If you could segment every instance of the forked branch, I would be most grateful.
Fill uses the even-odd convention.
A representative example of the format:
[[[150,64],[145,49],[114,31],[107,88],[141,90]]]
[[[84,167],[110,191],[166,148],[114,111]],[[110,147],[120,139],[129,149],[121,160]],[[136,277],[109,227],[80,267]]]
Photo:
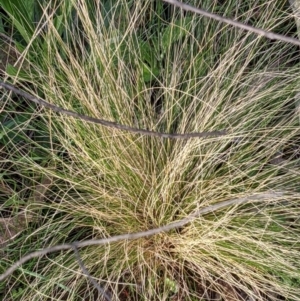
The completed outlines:
[[[197,210],[189,215],[185,218],[176,222],[171,223],[161,227],[156,228],[141,232],[134,233],[124,234],[102,239],[94,239],[71,243],[67,244],[63,244],[50,247],[37,251],[31,253],[26,255],[17,261],[9,268],[2,274],[0,274],[0,281],[2,281],[7,277],[13,273],[20,266],[31,259],[43,256],[47,254],[65,250],[75,249],[94,245],[102,245],[120,241],[123,240],[132,240],[141,238],[151,236],[172,230],[183,226],[191,222],[197,218],[203,215],[214,212],[228,206],[234,206],[253,202],[262,201],[266,201],[270,200],[273,201],[283,196],[283,192],[267,192],[246,197],[234,199],[222,202]]]

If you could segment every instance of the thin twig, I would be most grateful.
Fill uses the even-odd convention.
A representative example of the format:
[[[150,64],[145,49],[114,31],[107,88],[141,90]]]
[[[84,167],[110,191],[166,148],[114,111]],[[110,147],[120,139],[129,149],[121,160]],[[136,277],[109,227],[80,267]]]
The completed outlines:
[[[98,290],[99,296],[103,296],[107,301],[111,301],[111,297],[108,292],[107,292],[95,281],[86,268],[81,258],[76,245],[74,244],[72,244],[74,253],[79,265],[83,272],[92,283],[97,290]]]
[[[0,32],[0,37],[1,37],[5,39],[12,44],[14,44],[14,40],[10,37],[5,34]],[[14,49],[14,50],[18,51],[15,49]]]
[[[202,9],[197,8],[193,6],[180,2],[176,0],[162,0],[165,2],[171,4],[184,10],[193,12],[197,14],[205,16],[224,23],[249,31],[268,38],[272,40],[277,40],[286,42],[294,44],[300,46],[300,40],[282,35],[269,31],[248,25],[242,23],[213,13],[211,13]]]
[[[198,138],[204,138],[208,137],[217,136],[217,137],[226,135],[226,130],[218,131],[214,131],[208,132],[180,134],[176,133],[175,134],[163,133],[142,129],[135,128],[125,125],[120,124],[113,122],[84,115],[76,113],[76,112],[65,109],[49,103],[26,92],[18,89],[14,86],[0,81],[0,86],[37,104],[50,109],[55,112],[64,114],[79,119],[94,123],[104,125],[102,126],[110,127],[135,133],[150,136],[165,138],[181,139]]]
[[[110,243],[117,242],[123,240],[132,240],[150,236],[164,232],[167,232],[173,229],[181,227],[191,222],[200,216],[216,211],[222,208],[234,205],[246,204],[252,202],[278,198],[283,196],[283,192],[266,192],[268,193],[263,193],[246,197],[229,200],[200,209],[189,215],[185,218],[176,222],[171,223],[161,227],[152,229],[146,231],[134,233],[124,234],[102,239],[94,239],[71,243],[69,244],[63,244],[50,247],[37,251],[35,251],[26,255],[17,261],[2,274],[0,274],[0,281],[2,281],[16,270],[23,264],[31,259],[43,256],[47,254],[56,252],[64,250],[74,249],[74,245],[78,248],[95,245],[102,245]]]

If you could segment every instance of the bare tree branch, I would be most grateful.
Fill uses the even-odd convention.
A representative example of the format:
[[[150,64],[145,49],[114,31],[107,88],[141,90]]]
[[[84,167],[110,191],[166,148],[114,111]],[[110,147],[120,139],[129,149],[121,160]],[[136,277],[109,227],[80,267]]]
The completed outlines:
[[[272,40],[277,40],[286,42],[294,44],[300,46],[300,40],[282,35],[278,34],[248,25],[242,23],[213,13],[208,12],[202,9],[197,8],[193,6],[180,2],[176,0],[162,0],[165,2],[171,4],[184,10],[193,12],[197,14],[205,16],[224,23],[252,32],[262,36],[264,36]]]
[[[26,255],[17,261],[9,268],[2,274],[0,274],[0,281],[2,281],[14,272],[20,266],[31,259],[43,256],[47,254],[56,252],[64,250],[74,249],[74,247],[79,248],[95,245],[102,245],[120,241],[123,240],[132,240],[155,235],[163,232],[167,232],[173,229],[181,227],[191,222],[200,216],[217,211],[218,210],[225,207],[239,205],[248,203],[252,202],[272,200],[272,201],[283,196],[283,192],[268,192],[266,193],[262,193],[246,197],[234,199],[222,202],[197,210],[193,213],[189,215],[185,218],[176,222],[171,223],[161,227],[152,229],[146,231],[134,233],[124,234],[102,239],[94,239],[71,243],[69,244],[63,244],[50,247],[37,251],[35,251]]]
[[[102,125],[108,127],[114,128],[139,134],[164,138],[182,139],[197,138],[204,138],[214,136],[218,136],[216,137],[227,135],[225,130],[220,131],[216,131],[196,133],[179,134],[177,133],[173,134],[163,133],[142,129],[135,128],[128,126],[105,120],[87,116],[77,113],[73,111],[67,110],[57,106],[49,103],[39,98],[35,97],[24,91],[18,89],[12,85],[0,81],[0,86],[37,104],[50,109],[55,112],[64,114],[75,118]]]
[[[98,290],[99,296],[103,296],[107,301],[111,301],[111,297],[108,292],[107,292],[95,281],[86,268],[81,258],[77,248],[76,245],[72,244],[73,246],[74,253],[79,265],[83,272],[92,283],[97,290]]]

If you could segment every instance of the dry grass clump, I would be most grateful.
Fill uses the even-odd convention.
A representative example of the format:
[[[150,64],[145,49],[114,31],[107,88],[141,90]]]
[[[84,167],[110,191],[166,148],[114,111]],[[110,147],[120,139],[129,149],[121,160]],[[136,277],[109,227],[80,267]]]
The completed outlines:
[[[71,6],[51,2],[43,17],[47,24],[32,39],[24,51],[31,67],[30,72],[11,76],[18,85],[51,103],[83,114],[124,124],[162,132],[197,132],[226,129],[227,136],[204,139],[174,140],[143,136],[104,127],[56,114],[48,110],[37,110],[31,120],[38,118],[48,136],[41,142],[28,141],[41,153],[42,160],[23,153],[17,144],[7,160],[26,182],[26,193],[18,194],[20,208],[32,218],[29,228],[7,246],[6,253],[14,259],[30,250],[60,243],[148,230],[182,219],[197,209],[228,200],[268,192],[282,192],[283,196],[249,204],[229,207],[201,217],[180,229],[146,238],[81,249],[80,253],[86,267],[112,300],[300,300],[299,227],[299,121],[294,98],[300,87],[299,56],[297,47],[281,42],[275,42],[180,10],[146,1],[118,1],[109,8],[90,1],[73,1]],[[82,273],[73,251],[52,254],[26,264],[10,277],[4,300],[100,300],[99,292]],[[294,21],[279,1],[244,1],[242,5],[231,1],[220,4],[215,1],[200,1],[204,8],[271,30],[290,34]],[[61,26],[55,24],[55,10],[61,14]],[[21,294],[13,289],[23,283]],[[10,260],[3,258],[3,265],[8,266]],[[27,124],[22,124],[19,131],[25,131]]]

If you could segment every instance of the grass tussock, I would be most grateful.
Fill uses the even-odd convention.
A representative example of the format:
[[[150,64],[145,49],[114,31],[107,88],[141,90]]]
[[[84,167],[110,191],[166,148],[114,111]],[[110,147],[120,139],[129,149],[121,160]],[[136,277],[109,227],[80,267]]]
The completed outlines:
[[[155,228],[184,218],[198,208],[237,198],[273,191],[284,193],[282,197],[244,205],[230,207],[208,214],[177,230],[133,241],[123,241],[107,245],[82,248],[80,253],[86,267],[113,300],[300,300],[299,226],[299,114],[295,105],[295,96],[300,88],[299,54],[296,46],[274,41],[165,5],[148,1],[120,1],[104,6],[94,1],[51,1],[41,9],[41,19],[29,41],[17,44],[22,50],[25,67],[7,69],[7,77],[25,90],[63,108],[94,117],[159,132],[177,133],[227,130],[227,136],[204,139],[174,140],[143,136],[100,126],[60,115],[35,106],[24,100],[9,99],[3,109],[7,119],[16,121],[17,127],[5,131],[6,144],[1,147],[1,163],[4,173],[0,183],[2,190],[2,210],[9,216],[25,216],[28,224],[7,242],[0,265],[2,271],[23,254],[50,245],[93,238],[102,238]],[[4,300],[100,300],[99,294],[82,272],[72,251],[63,251],[28,262],[10,277],[1,292]],[[202,7],[232,18],[284,34],[291,34],[295,25],[289,10],[278,1],[254,1],[235,2],[201,1]]]

